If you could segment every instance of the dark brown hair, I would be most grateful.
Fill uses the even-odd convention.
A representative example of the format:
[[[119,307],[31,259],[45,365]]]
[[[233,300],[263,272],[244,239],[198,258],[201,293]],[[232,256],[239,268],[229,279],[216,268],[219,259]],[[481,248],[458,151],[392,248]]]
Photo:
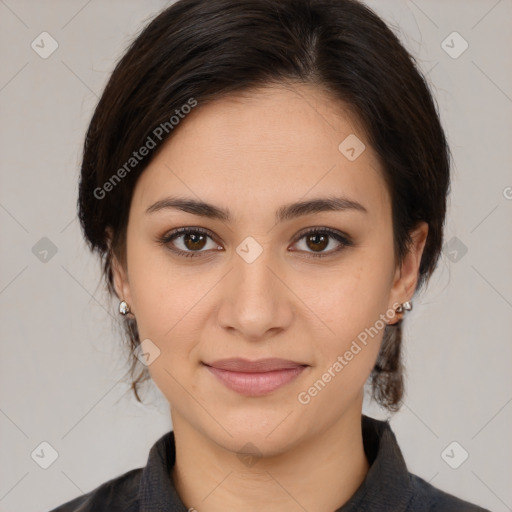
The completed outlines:
[[[169,118],[193,99],[198,106],[223,96],[261,86],[290,82],[313,84],[349,106],[364,127],[368,142],[378,154],[384,170],[384,177],[391,196],[395,254],[398,262],[402,262],[411,242],[410,233],[421,220],[429,224],[429,232],[420,264],[417,291],[429,279],[436,266],[442,246],[443,228],[450,183],[450,154],[434,101],[428,87],[413,58],[401,44],[394,32],[368,7],[355,0],[179,0],[164,10],[149,23],[133,41],[116,66],[97,105],[85,138],[78,199],[79,219],[90,249],[99,253],[108,290],[114,296],[112,255],[125,265],[127,220],[135,183],[158,149],[174,133]],[[373,397],[392,412],[399,409],[404,391],[401,357],[402,319],[396,324],[385,328],[381,351],[371,375]],[[138,385],[149,378],[149,373],[132,353],[140,342],[135,319],[125,318],[126,336],[130,347],[132,388],[138,401]],[[126,166],[134,151],[144,145],[150,136],[155,144],[147,156],[131,168]],[[154,136],[156,127],[166,127],[159,137]]]

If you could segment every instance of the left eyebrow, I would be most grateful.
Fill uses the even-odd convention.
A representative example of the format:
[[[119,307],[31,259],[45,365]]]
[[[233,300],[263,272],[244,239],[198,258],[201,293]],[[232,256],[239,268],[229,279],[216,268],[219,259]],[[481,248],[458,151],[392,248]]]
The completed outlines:
[[[368,213],[367,209],[359,202],[343,197],[328,197],[293,203],[280,207],[275,214],[276,223],[285,221],[305,215],[327,211],[345,211],[350,210]],[[148,214],[168,209],[177,209],[195,215],[223,221],[230,222],[231,218],[231,214],[229,210],[205,202],[190,198],[180,197],[168,197],[154,203],[154,204],[147,208],[146,214]]]

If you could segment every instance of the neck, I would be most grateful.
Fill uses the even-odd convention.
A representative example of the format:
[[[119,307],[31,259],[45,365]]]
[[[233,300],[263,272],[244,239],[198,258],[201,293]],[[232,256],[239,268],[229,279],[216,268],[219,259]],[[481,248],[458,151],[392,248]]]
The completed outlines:
[[[332,512],[347,502],[364,480],[369,468],[364,451],[361,426],[361,404],[347,412],[327,430],[311,436],[287,452],[270,457],[263,457],[244,464],[234,453],[221,447],[185,421],[182,416],[173,411],[173,427],[176,443],[176,460],[171,476],[178,493],[186,506],[201,512],[213,512],[229,510],[259,511],[264,509],[270,512],[297,510],[314,510],[320,512]]]

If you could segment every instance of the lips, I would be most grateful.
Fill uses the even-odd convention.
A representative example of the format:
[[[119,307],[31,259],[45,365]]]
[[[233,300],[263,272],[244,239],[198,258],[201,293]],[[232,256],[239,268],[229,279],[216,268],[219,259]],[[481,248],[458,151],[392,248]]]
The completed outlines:
[[[274,358],[261,359],[253,361],[240,358],[232,358],[228,359],[223,359],[207,364],[210,367],[236,372],[255,373],[262,372],[266,372],[284,369],[296,368],[300,366],[306,366],[303,364],[289,360]]]
[[[250,396],[259,396],[271,393],[281,387],[293,380],[306,369],[308,365],[301,363],[289,360],[275,358],[263,359],[252,361],[240,358],[233,358],[220,360],[210,363],[204,363],[206,368],[223,384],[228,388],[243,395]]]

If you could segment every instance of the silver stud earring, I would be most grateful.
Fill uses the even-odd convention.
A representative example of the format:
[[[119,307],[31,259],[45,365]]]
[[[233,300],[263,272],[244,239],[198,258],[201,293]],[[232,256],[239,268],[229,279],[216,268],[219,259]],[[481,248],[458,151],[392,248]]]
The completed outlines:
[[[127,315],[130,311],[129,305],[128,305],[124,300],[119,303],[119,310],[120,314],[125,315]]]
[[[411,311],[412,309],[412,302],[410,301],[406,301],[398,306],[395,310],[397,313],[401,313],[405,310],[407,311]]]

